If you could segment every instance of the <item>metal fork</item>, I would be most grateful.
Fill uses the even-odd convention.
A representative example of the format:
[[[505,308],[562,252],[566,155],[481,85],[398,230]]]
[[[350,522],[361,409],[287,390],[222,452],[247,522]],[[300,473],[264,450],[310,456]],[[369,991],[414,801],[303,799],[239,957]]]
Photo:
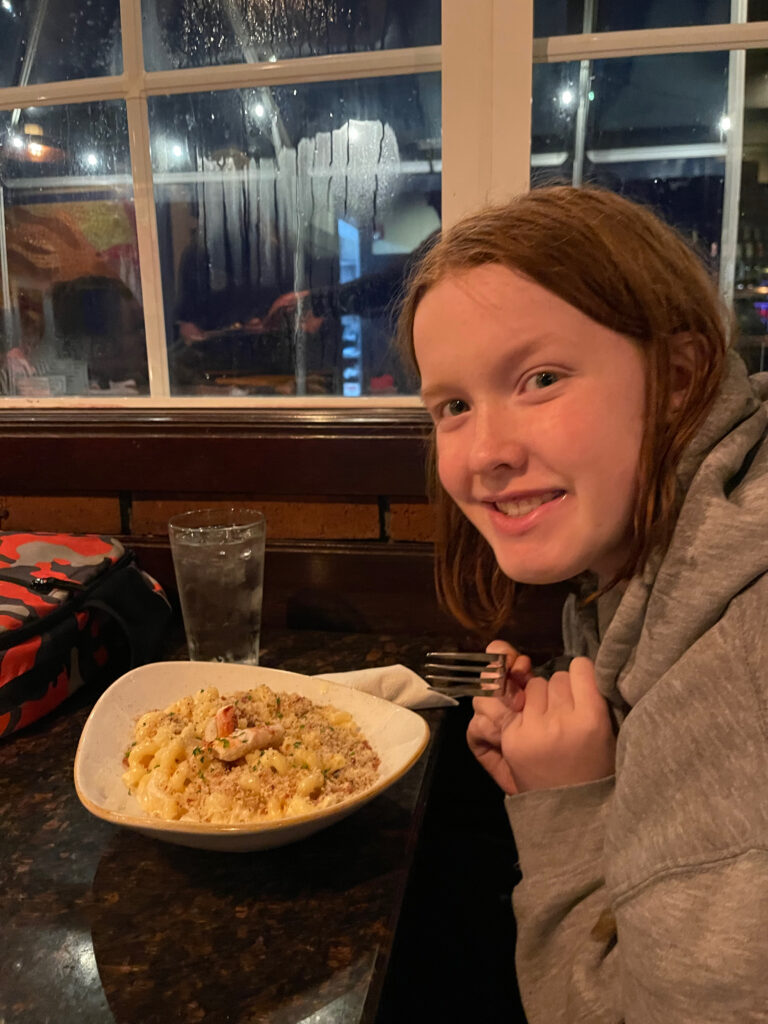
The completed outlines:
[[[507,667],[505,654],[471,653],[454,651],[428,652],[425,667],[425,677],[434,691],[453,697],[464,696],[492,696],[502,688],[506,677]]]

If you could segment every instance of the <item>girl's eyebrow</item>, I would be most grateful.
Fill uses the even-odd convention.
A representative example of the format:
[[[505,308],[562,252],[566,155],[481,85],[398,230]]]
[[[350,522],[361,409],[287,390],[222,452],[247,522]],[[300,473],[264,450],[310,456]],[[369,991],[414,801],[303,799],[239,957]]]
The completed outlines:
[[[421,389],[419,395],[421,399],[425,404],[429,401],[434,399],[451,391],[450,387],[438,384],[427,388]]]
[[[498,361],[494,367],[494,371],[507,372],[539,351],[546,344],[554,340],[553,335],[542,333],[530,338],[516,346],[501,353]],[[420,390],[420,398],[425,403],[448,393],[461,390],[461,385],[438,383]]]

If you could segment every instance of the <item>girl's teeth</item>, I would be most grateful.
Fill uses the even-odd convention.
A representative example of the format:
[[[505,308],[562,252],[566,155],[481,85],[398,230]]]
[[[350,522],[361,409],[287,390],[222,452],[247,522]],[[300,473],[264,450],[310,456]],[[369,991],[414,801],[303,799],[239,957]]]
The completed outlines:
[[[525,515],[547,502],[555,499],[562,492],[554,491],[539,496],[508,502],[499,502],[495,504],[496,509],[509,517],[517,517]]]

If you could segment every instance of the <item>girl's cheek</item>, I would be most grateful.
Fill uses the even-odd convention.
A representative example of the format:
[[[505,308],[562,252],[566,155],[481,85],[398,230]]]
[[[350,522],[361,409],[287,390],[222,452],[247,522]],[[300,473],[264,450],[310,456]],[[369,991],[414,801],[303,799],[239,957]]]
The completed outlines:
[[[456,491],[464,470],[460,453],[449,446],[438,446],[438,475],[443,486],[448,493],[452,494]]]

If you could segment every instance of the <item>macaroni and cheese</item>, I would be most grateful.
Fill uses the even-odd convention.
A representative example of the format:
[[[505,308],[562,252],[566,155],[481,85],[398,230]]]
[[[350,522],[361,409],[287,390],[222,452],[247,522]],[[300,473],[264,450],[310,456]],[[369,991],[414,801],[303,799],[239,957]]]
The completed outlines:
[[[332,806],[369,787],[376,779],[380,761],[350,714],[329,705],[323,706],[297,694],[277,693],[264,685],[223,698],[214,686],[180,699],[163,710],[150,710],[137,721],[132,744],[125,753],[123,781],[147,812],[162,819],[217,824],[255,823],[304,814],[315,809]]]

